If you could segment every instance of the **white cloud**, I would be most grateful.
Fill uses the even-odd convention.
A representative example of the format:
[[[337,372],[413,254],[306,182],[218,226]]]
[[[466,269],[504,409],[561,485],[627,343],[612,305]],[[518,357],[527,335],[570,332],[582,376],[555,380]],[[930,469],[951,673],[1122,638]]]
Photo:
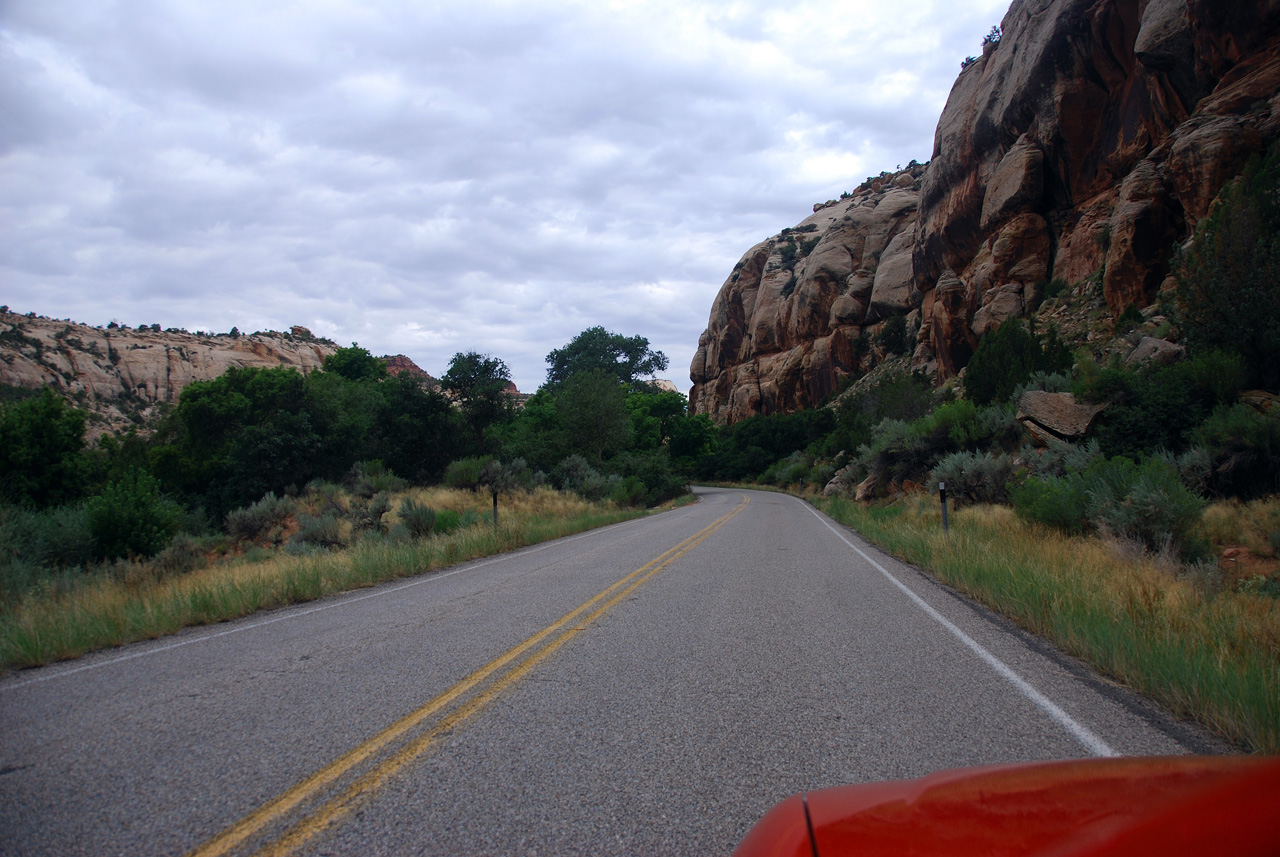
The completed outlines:
[[[532,390],[545,378],[544,355],[592,324],[647,338],[671,357],[670,377],[682,386],[715,293],[741,252],[872,173],[930,155],[933,125],[961,62],[1004,11],[1005,0],[969,4],[853,2],[445,2],[307,3],[11,0],[0,13],[0,160],[0,275],[6,304],[101,325],[110,320],[212,330],[309,327],[342,343],[356,341],[377,353],[405,353],[437,375],[456,351],[480,350],[507,360],[521,389]]]

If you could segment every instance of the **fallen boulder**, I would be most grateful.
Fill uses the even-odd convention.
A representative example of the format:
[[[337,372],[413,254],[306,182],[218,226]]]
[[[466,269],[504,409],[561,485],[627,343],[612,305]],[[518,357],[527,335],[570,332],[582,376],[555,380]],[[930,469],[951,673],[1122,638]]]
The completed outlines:
[[[1072,393],[1052,393],[1041,391],[1029,391],[1020,398],[1016,418],[1028,431],[1038,445],[1046,446],[1053,440],[1070,442],[1085,436],[1091,428],[1099,413],[1105,409],[1105,404],[1092,405],[1076,402]]]

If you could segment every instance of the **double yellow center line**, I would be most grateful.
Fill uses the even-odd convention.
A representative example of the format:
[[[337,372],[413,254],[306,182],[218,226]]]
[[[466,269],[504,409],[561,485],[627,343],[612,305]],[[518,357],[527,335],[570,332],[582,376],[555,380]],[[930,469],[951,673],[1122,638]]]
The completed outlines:
[[[189,853],[187,857],[216,857],[249,851],[261,856],[290,854],[352,812],[364,800],[434,744],[441,735],[472,717],[580,632],[634,592],[657,573],[707,539],[750,503],[746,498],[737,507],[702,530],[620,580],[542,630],[497,657],[439,695],[305,779]]]

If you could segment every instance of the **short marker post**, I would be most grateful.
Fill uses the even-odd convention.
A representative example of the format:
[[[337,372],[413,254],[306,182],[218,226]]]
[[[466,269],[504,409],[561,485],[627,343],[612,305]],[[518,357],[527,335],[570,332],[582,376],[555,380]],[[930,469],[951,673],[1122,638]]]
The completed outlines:
[[[949,535],[947,500],[946,487],[945,482],[939,482],[939,494],[941,505],[942,519],[943,533]]]

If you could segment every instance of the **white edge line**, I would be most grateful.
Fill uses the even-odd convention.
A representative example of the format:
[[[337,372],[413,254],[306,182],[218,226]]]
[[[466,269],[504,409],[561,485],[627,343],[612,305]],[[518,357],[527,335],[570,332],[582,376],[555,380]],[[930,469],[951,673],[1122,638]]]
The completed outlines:
[[[892,583],[923,611],[948,631],[994,670],[998,674],[1009,682],[1025,697],[1066,730],[1094,755],[1101,757],[1113,757],[1121,755],[1090,730],[1081,724],[1036,689],[1006,664],[974,640],[904,584],[833,526],[829,520],[805,502],[805,507],[840,539]]]
[[[289,612],[212,633],[194,635],[188,638],[139,651],[107,658],[99,661],[12,682],[0,682],[0,692],[12,690],[168,651],[196,643],[203,642],[332,609],[361,601],[385,596],[410,588],[434,582],[464,571],[470,571],[515,557],[541,551],[557,545],[605,532],[632,521],[626,521],[535,545],[516,551],[501,554],[439,573],[425,573],[413,580],[360,595],[344,597],[340,593],[332,602],[299,610],[279,609]]]

